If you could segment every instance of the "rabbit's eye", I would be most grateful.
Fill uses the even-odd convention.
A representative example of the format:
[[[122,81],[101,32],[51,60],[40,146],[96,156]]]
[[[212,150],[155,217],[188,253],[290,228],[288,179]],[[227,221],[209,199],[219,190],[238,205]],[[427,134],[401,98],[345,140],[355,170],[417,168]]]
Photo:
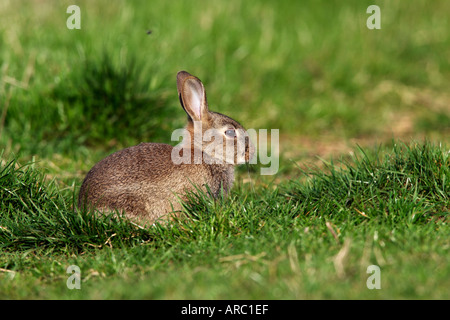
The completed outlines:
[[[228,129],[225,131],[225,135],[231,138],[235,138],[236,136],[236,134],[235,129]]]

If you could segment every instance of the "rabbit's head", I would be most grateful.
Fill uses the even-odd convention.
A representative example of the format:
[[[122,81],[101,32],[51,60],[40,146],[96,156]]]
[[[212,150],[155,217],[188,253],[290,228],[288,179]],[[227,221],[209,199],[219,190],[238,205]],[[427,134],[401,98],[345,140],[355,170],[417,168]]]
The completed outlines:
[[[254,147],[250,140],[248,133],[238,122],[225,115],[215,112],[209,111],[205,90],[201,81],[196,77],[184,71],[180,71],[177,75],[177,85],[178,93],[181,105],[188,115],[188,123],[186,127],[187,133],[190,137],[189,144],[182,147],[187,148],[201,150],[203,161],[207,163],[232,164],[234,165],[249,162],[254,153]]]

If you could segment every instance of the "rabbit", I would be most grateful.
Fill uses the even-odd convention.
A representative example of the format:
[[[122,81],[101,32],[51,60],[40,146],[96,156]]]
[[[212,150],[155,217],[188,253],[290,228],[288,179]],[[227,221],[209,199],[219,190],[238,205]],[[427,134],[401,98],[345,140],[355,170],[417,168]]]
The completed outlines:
[[[198,188],[217,198],[221,193],[228,194],[234,182],[234,168],[237,164],[248,163],[254,154],[254,147],[248,136],[247,131],[236,121],[225,115],[209,110],[204,87],[199,79],[184,70],[177,73],[177,88],[179,100],[188,117],[182,142],[176,147],[159,143],[143,143],[113,153],[96,164],[87,174],[80,189],[78,201],[78,208],[93,207],[102,212],[117,210],[124,212],[126,217],[141,225],[151,225],[158,221],[168,220],[172,213],[178,216],[182,208],[180,199],[185,199],[186,192],[195,192]],[[208,133],[213,133],[216,148],[211,150],[212,141],[208,143],[205,138],[198,138]],[[222,147],[227,150],[227,157],[225,162],[221,146],[233,145],[231,158],[229,148]]]

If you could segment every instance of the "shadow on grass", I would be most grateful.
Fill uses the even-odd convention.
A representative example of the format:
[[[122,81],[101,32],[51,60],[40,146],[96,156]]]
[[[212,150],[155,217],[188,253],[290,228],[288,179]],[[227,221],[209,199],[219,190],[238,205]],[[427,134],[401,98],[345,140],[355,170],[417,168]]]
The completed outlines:
[[[68,81],[63,81],[52,93],[52,98],[60,105],[65,116],[60,118],[64,121],[58,124],[56,128],[59,135],[64,136],[71,135],[80,142],[95,147],[108,145],[113,141],[122,144],[126,144],[131,140],[140,141],[151,138],[167,137],[170,126],[164,126],[166,122],[171,121],[170,117],[173,106],[168,102],[165,90],[170,85],[160,81],[160,87],[151,89],[151,84],[154,74],[144,72],[145,66],[132,57],[122,63],[114,63],[113,59],[105,52],[100,59],[87,59],[80,71],[75,73]],[[48,138],[52,139],[52,133],[48,132]]]

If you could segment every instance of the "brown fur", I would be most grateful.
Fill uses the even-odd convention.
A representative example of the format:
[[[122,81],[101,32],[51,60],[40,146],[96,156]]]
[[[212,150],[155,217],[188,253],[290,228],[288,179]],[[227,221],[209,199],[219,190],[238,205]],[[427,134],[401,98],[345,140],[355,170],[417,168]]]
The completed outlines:
[[[130,219],[142,224],[152,224],[158,219],[167,217],[169,213],[179,211],[181,207],[178,197],[182,197],[188,191],[195,191],[195,185],[205,191],[207,184],[214,198],[218,196],[223,188],[225,194],[231,189],[234,179],[234,166],[230,164],[193,164],[173,164],[171,157],[173,147],[166,144],[148,143],[141,144],[118,151],[97,163],[87,174],[80,189],[78,205],[81,208],[88,205],[93,206],[102,211],[107,211],[113,209],[123,210]],[[225,115],[208,111],[206,96],[201,81],[186,72],[180,71],[177,76],[177,86],[181,103],[188,116],[188,124],[186,128],[191,136],[191,144],[185,150],[190,151],[193,159],[194,152],[198,145],[194,146],[193,131],[193,120],[202,122],[203,130],[228,126],[238,129],[244,129],[239,123]],[[195,102],[200,100],[191,97],[194,93],[200,96],[199,92],[203,94],[201,109],[201,118],[199,118]],[[249,161],[253,152],[253,147],[247,139],[245,149],[245,160]],[[202,156],[206,156],[202,152],[198,152]]]

